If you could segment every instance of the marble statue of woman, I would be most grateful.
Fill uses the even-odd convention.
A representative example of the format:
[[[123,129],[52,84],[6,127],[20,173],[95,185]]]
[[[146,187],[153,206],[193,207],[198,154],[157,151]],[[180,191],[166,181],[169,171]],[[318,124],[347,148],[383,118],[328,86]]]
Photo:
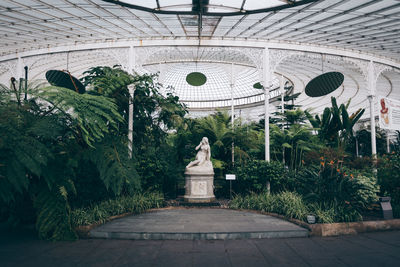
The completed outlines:
[[[196,148],[196,150],[198,150],[195,160],[189,163],[186,167],[186,171],[194,170],[198,172],[213,172],[213,169],[211,159],[211,151],[209,143],[207,137],[203,137],[201,142],[200,143]]]

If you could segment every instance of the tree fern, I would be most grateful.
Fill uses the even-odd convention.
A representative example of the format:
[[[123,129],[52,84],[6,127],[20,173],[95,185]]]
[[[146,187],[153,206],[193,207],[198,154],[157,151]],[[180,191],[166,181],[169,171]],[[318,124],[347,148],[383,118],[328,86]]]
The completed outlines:
[[[108,136],[101,142],[95,144],[95,149],[93,149],[86,151],[84,156],[95,164],[100,174],[100,178],[103,182],[108,190],[112,190],[113,194],[119,195],[124,189],[131,193],[137,191],[140,187],[140,180],[133,163],[129,158],[128,154],[127,145],[128,141],[126,137],[118,136]]]
[[[42,175],[42,169],[46,166],[48,159],[52,157],[50,150],[38,139],[33,128],[36,120],[34,115],[14,105],[10,104],[5,106],[0,106],[0,112],[2,115],[0,118],[0,174],[1,180],[0,198],[7,202],[12,200],[14,195],[9,192],[16,192],[21,193],[28,188],[29,182],[29,177],[27,173],[38,176]]]
[[[124,120],[117,111],[117,106],[112,99],[101,96],[96,96],[88,94],[79,94],[73,91],[63,88],[51,86],[43,89],[36,95],[48,102],[58,110],[69,117],[71,124],[70,126],[75,129],[75,132],[78,137],[81,137],[86,144],[93,147],[93,143],[102,139],[106,133],[108,133],[112,128],[117,129],[118,122],[122,122]]]
[[[39,233],[39,237],[43,239],[54,240],[75,240],[77,236],[71,225],[71,217],[70,215],[71,211],[67,201],[68,192],[65,186],[60,186],[51,191],[47,187],[42,185],[43,186],[38,187],[38,191],[34,198],[34,206],[37,211],[37,217],[36,226]]]

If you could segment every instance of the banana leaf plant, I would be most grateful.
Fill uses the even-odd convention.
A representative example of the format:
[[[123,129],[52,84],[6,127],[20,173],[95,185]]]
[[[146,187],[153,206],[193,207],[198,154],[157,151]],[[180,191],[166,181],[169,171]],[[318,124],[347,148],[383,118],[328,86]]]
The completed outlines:
[[[353,127],[362,116],[365,111],[365,109],[360,108],[349,116],[348,109],[350,105],[351,99],[345,104],[338,105],[335,97],[331,98],[332,107],[326,107],[323,112],[322,117],[318,115],[314,117],[309,113],[307,111],[307,116],[310,122],[314,128],[318,131],[318,135],[320,139],[326,141],[327,145],[334,147],[342,147],[349,143],[353,137]]]

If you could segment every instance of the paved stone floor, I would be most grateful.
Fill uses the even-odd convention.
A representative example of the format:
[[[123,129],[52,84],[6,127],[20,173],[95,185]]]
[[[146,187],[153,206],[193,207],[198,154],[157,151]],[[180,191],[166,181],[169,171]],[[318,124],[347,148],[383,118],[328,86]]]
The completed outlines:
[[[90,236],[99,238],[128,239],[173,239],[177,240],[188,239],[227,239],[250,238],[302,237],[308,236],[309,231],[301,227],[287,221],[274,217],[253,212],[235,211],[235,210],[215,208],[181,208],[177,209],[164,209],[138,215],[133,215],[114,220],[92,230]]]
[[[32,231],[23,231],[13,232],[2,229],[0,233],[0,266],[50,266],[54,267],[71,266],[201,266],[205,267],[218,266],[356,266],[400,266],[400,231],[368,233],[354,236],[297,238],[262,239],[226,240],[119,240],[99,239],[81,240],[74,242],[51,242],[38,240]]]

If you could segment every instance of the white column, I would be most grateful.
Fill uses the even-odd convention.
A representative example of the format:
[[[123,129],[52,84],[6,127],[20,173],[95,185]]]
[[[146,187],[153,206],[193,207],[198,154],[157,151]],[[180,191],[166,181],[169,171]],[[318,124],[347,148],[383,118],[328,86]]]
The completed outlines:
[[[263,82],[265,101],[264,105],[265,119],[265,161],[269,162],[270,160],[269,128],[269,92],[271,80],[270,65],[270,60],[269,49],[265,46],[263,53],[263,69],[262,67],[263,75],[263,79],[262,84]]]
[[[355,138],[356,153],[356,157],[359,157],[358,142],[358,137]]]
[[[375,115],[374,109],[375,105],[375,101],[376,83],[373,61],[370,61],[368,67],[368,84],[369,94],[368,99],[370,103],[370,116],[371,136],[371,144],[372,158],[376,158],[376,136]]]
[[[284,78],[282,74],[280,77],[280,84],[281,100],[281,111],[283,115],[284,112],[284,97],[285,93],[284,86]]]
[[[22,58],[20,57],[18,57],[17,62],[17,64],[15,72],[16,76],[15,79],[19,82],[21,77],[23,77],[22,74],[23,65]]]
[[[231,73],[230,77],[231,77],[230,81],[231,93],[231,121],[232,133],[234,130],[234,65],[232,62],[231,67]],[[234,165],[235,160],[234,153],[234,143],[232,139],[232,164]]]
[[[164,96],[166,96],[166,87],[164,83],[165,83],[166,73],[167,65],[165,64],[159,63],[159,83],[161,84],[160,93],[161,94]]]
[[[130,96],[129,103],[128,125],[128,149],[129,157],[132,158],[132,152],[133,132],[133,110],[135,85],[133,84],[132,84],[128,86]],[[133,46],[130,46],[128,54],[128,72],[129,74],[133,74],[135,63],[135,50]]]
[[[133,74],[135,66],[136,61],[135,54],[135,50],[133,46],[131,46],[129,47],[128,58],[128,72],[129,74]]]
[[[386,152],[389,153],[390,153],[390,139],[389,134],[390,136],[390,132],[388,129],[386,132]]]

